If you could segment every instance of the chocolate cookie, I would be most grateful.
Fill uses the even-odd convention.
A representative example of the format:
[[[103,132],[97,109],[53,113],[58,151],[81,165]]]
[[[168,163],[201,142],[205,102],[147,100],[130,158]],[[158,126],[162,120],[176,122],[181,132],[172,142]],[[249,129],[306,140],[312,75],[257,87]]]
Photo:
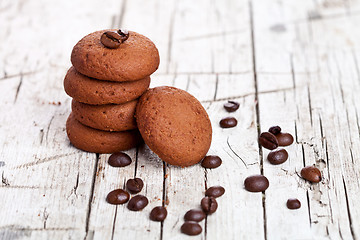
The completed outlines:
[[[73,100],[72,103],[72,112],[75,118],[81,123],[87,126],[97,129],[107,131],[122,131],[135,129],[137,128],[136,121],[134,116],[137,102],[136,100],[118,105],[111,104],[105,105],[90,105],[86,104]]]
[[[149,86],[150,82],[150,77],[148,76],[143,79],[135,81],[127,82],[113,82],[93,79],[86,76],[76,71],[74,67],[71,67],[68,71],[65,77],[64,82],[64,88],[67,94],[76,100],[84,103],[96,105],[109,104],[119,104],[127,102],[135,99],[141,96],[146,90]]]
[[[212,133],[211,123],[205,110],[197,99],[185,91],[172,87],[163,86],[150,89],[141,96],[136,109],[136,119],[139,130],[145,142],[161,159],[170,164],[184,167],[195,164],[202,160],[208,151],[211,143]]]
[[[76,120],[73,114],[70,114],[66,123],[66,129],[68,137],[70,141],[75,147],[85,151],[99,153],[110,153],[127,150],[136,146],[142,142],[141,137],[138,130],[125,131],[119,132],[108,132],[94,129],[86,126],[82,124]]]
[[[105,47],[100,40],[103,33],[107,31],[116,31],[116,29],[93,32],[81,39],[74,47],[71,56],[71,61],[76,70],[87,76],[101,80],[116,81],[122,82],[125,81],[132,81],[145,78],[155,72],[159,64],[159,54],[157,49],[153,42],[146,37],[135,32],[129,31],[129,36],[127,40],[120,44],[119,48],[113,49]]]

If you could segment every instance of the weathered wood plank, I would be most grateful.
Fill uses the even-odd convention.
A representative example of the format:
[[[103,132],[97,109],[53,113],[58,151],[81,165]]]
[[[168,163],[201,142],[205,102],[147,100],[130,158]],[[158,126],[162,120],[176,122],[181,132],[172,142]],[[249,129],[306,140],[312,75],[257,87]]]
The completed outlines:
[[[2,0],[0,4],[0,38],[4,40],[0,47],[0,113],[0,140],[0,172],[2,177],[0,206],[0,239],[51,239],[117,239],[126,236],[136,239],[183,239],[187,237],[179,232],[183,215],[189,209],[198,207],[206,186],[223,185],[227,191],[219,200],[219,211],[201,223],[205,231],[199,236],[191,239],[253,239],[299,238],[304,239],[360,239],[360,211],[357,204],[359,190],[360,124],[359,120],[360,60],[358,25],[360,21],[360,0],[266,2],[255,0],[247,2],[229,0],[223,1],[114,1],[78,1],[74,3],[47,1],[16,1]],[[210,116],[214,132],[212,145],[209,153],[221,156],[224,162],[220,168],[206,171],[198,165],[183,169],[166,165],[145,146],[128,151],[134,161],[131,166],[121,169],[112,168],[107,163],[108,155],[97,155],[81,152],[70,146],[64,130],[64,124],[70,111],[70,102],[62,88],[62,79],[70,64],[69,57],[73,45],[87,33],[112,26],[132,29],[147,36],[155,42],[161,55],[161,66],[152,79],[151,86],[172,85],[186,90],[202,101]],[[281,166],[270,165],[266,159],[268,151],[257,148],[257,122],[262,132],[275,123],[296,137],[296,143],[288,148],[290,159]],[[150,205],[138,214],[127,210],[126,205],[116,207],[105,203],[106,194],[115,188],[124,187],[124,181],[137,175],[144,179],[145,187],[142,193],[150,199]],[[270,179],[270,186],[265,195],[249,193],[242,188],[246,176],[262,172]],[[310,185],[297,176],[303,165],[316,164],[322,171],[324,179],[320,184]],[[153,206],[166,205],[170,215],[163,224],[149,221],[148,215]],[[218,125],[219,120],[226,115],[234,115],[239,122],[235,129],[221,129]],[[227,114],[221,105],[229,99],[240,101],[240,109],[235,113]],[[303,204],[301,209],[294,211],[287,210],[285,204],[288,197],[298,197]]]
[[[302,203],[309,213],[309,224],[298,218],[297,228],[302,223],[301,229],[308,229],[300,232],[305,239],[314,236],[326,238],[357,238],[357,228],[352,224],[358,217],[356,210],[352,213],[352,204],[347,185],[358,188],[358,183],[347,183],[346,179],[351,176],[357,178],[358,174],[354,165],[351,147],[353,141],[350,136],[349,126],[357,122],[356,113],[348,114],[348,105],[344,98],[349,99],[350,107],[355,104],[350,95],[358,87],[355,65],[351,55],[357,36],[349,33],[357,21],[357,16],[338,18],[309,19],[290,26],[284,19],[274,20],[285,24],[281,31],[275,31],[271,27],[273,15],[265,14],[268,7],[255,0],[255,12],[260,9],[259,17],[255,18],[255,37],[256,59],[259,59],[259,71],[269,72],[269,74],[259,74],[258,78],[259,92],[280,89],[285,91],[277,91],[270,94],[259,94],[261,127],[268,127],[275,124],[288,127],[289,131],[296,134],[296,161],[303,161],[304,166],[314,164],[322,170],[324,179],[320,184],[310,185],[299,179],[293,174],[301,169],[301,164],[295,169],[286,169],[286,176],[281,172],[281,188],[286,184],[285,192],[290,192],[293,187],[288,174],[292,174],[299,183],[298,190],[303,200],[305,194],[308,200]],[[270,188],[266,195],[267,209],[267,219],[273,215],[283,216],[290,221],[295,218],[285,217],[287,213],[285,208],[278,207],[276,213],[272,210],[278,202],[270,200]],[[286,227],[282,232],[287,238],[297,231],[291,229],[292,224],[280,225]],[[273,171],[272,167],[264,164],[264,172],[279,179],[279,174]],[[279,231],[274,231],[275,226],[269,227],[268,238],[275,238],[279,237]],[[275,60],[265,59],[275,51],[280,58]],[[295,217],[305,219],[305,214],[302,209]],[[294,12],[298,11],[294,6],[284,10]],[[343,85],[348,86],[348,92],[345,94]],[[283,11],[282,6],[278,6],[275,11]],[[338,31],[339,25],[343,27],[340,35]],[[265,43],[265,39],[269,39],[271,43]],[[275,221],[268,220],[269,225]],[[305,5],[299,4],[299,9]],[[349,17],[353,20],[350,24]],[[275,69],[273,74],[270,69]],[[284,163],[282,168],[287,167]],[[261,50],[257,51],[259,45]],[[276,194],[280,196],[285,194]]]
[[[32,76],[23,76],[22,84],[15,104],[8,109],[6,117],[2,117],[2,149],[0,158],[3,163],[1,170],[2,178],[1,195],[7,197],[1,199],[1,206],[8,206],[1,213],[1,226],[12,225],[27,229],[65,228],[82,229],[86,217],[87,207],[85,203],[89,197],[90,186],[92,175],[87,173],[94,171],[94,159],[93,154],[81,153],[69,147],[69,143],[66,137],[64,126],[69,110],[68,103],[54,87],[42,82],[37,82],[38,77],[46,79],[47,74],[36,74]],[[49,94],[43,100],[33,97],[46,90]],[[57,76],[54,70],[51,76]],[[57,75],[64,75],[61,70]],[[51,103],[56,100],[56,104]],[[58,105],[59,100],[62,104]]]
[[[0,201],[3,208],[0,218],[2,240],[17,237],[36,239],[72,238],[77,239],[84,237],[94,172],[96,168],[96,154],[83,153],[70,146],[65,133],[65,122],[70,110],[70,101],[63,91],[62,80],[70,63],[69,58],[72,46],[85,34],[100,28],[104,21],[100,16],[112,12],[112,7],[98,8],[95,3],[82,2],[78,1],[76,6],[62,2],[52,5],[45,1],[1,1],[1,13],[0,19],[2,37],[5,41],[1,45],[0,63],[1,73],[0,88],[5,92],[1,106],[1,113],[0,140],[1,149],[0,151],[2,182],[0,189],[2,197]],[[83,20],[87,14],[93,17],[88,19],[88,25]],[[62,14],[58,14],[59,10],[67,12],[66,16]]]

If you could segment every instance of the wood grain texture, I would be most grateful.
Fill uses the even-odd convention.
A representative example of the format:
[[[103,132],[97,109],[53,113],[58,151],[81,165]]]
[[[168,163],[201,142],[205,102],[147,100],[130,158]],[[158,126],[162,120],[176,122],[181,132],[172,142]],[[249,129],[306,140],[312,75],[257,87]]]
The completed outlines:
[[[0,239],[360,239],[360,209],[358,205],[358,193],[360,189],[360,94],[360,31],[360,4],[359,0],[249,1],[221,0],[207,1],[113,0],[104,2],[91,0],[74,2],[37,0],[21,1],[2,0],[0,4],[0,87],[0,178]],[[70,63],[71,49],[80,38],[91,32],[111,27],[122,27],[144,34],[154,41],[160,52],[161,61],[159,69],[152,77],[151,87],[166,85],[174,86],[188,91],[201,101],[208,113],[213,127],[213,140],[209,153],[221,156],[223,163],[218,169],[205,170],[199,164],[185,169],[164,164],[146,145],[127,151],[133,161],[127,168],[114,168],[107,165],[108,154],[99,155],[80,151],[71,146],[66,137],[65,122],[70,110],[70,99],[63,90],[62,82]],[[203,232],[197,237],[188,237],[180,233],[184,215],[189,209],[198,208],[206,188],[220,184],[226,188],[226,194],[218,199],[218,211],[201,222]],[[269,151],[259,147],[257,140],[259,133],[274,125],[279,125],[296,138],[294,144],[287,148],[290,160],[279,166],[270,165],[266,158]],[[130,212],[125,205],[113,206],[104,201],[108,192],[117,188],[124,188],[125,182],[132,177],[141,177],[145,184],[142,194],[149,198],[149,204],[142,212]],[[248,193],[243,187],[244,178],[253,174],[264,174],[270,180],[270,187],[263,193]],[[299,177],[300,168],[313,164],[321,170],[324,179],[318,184],[310,184]],[[168,218],[162,223],[150,221],[148,216],[152,208],[159,205],[167,206]],[[225,116],[236,116],[239,125],[232,129],[221,129],[218,122]],[[238,101],[241,105],[237,112],[227,114],[222,105],[228,100]],[[286,209],[286,199],[294,197],[301,201],[302,207],[297,210]]]

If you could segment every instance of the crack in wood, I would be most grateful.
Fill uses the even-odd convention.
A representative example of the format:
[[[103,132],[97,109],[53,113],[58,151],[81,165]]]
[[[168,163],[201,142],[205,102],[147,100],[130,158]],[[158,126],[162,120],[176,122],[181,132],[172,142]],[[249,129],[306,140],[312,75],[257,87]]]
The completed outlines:
[[[339,13],[337,14],[331,14],[319,17],[313,18],[309,18],[309,17],[305,19],[303,18],[291,21],[292,22],[288,22],[288,24],[299,24],[307,22],[310,20],[312,22],[321,21],[334,20],[340,18],[344,18],[348,17],[348,14]],[[360,11],[355,11],[350,15],[355,16],[360,15]],[[326,2],[330,2],[332,1],[328,1]],[[334,2],[336,2],[335,0]]]
[[[208,218],[208,214],[206,214],[204,224],[204,239],[206,240],[207,238],[207,232],[208,228],[207,230]],[[204,184],[205,192],[208,188],[207,183],[208,179],[208,175],[207,177],[208,173],[206,167],[204,170]]]
[[[255,92],[242,95],[235,96],[223,98],[214,99],[210,100],[204,100],[200,102],[202,103],[211,103],[224,101],[231,100],[248,97],[249,96],[267,94],[272,93],[283,92],[293,90],[292,86],[291,88],[283,88],[274,90],[260,91],[257,93],[255,93]]]
[[[345,103],[344,93],[342,83],[342,75],[338,60],[336,57],[334,57],[335,63],[339,77],[338,75],[338,78],[336,78],[339,85],[339,88],[341,95],[342,102]]]
[[[154,73],[154,76],[158,76],[181,75],[214,75],[214,72],[178,72],[174,71],[176,72],[158,72]],[[216,74],[221,75],[225,75],[229,76],[236,75],[244,75],[251,74],[252,72],[250,69],[249,71],[229,72],[225,72],[217,71]],[[274,74],[276,74],[275,72]]]
[[[206,107],[205,109],[207,113],[208,111],[212,105],[213,103],[214,102],[210,102]]]
[[[34,186],[28,186],[12,185],[9,184],[7,185],[3,183],[3,185],[0,185],[0,188],[7,188],[22,189],[54,189],[50,187],[51,188],[46,187]],[[7,182],[7,179],[6,180]]]
[[[307,189],[306,194],[307,203],[308,211],[308,215],[310,227],[312,224],[311,214],[310,201],[309,196],[309,192]]]
[[[37,161],[24,164],[17,166],[16,166],[12,169],[18,169],[26,167],[29,167],[44,163],[51,161],[57,160],[61,158],[77,154],[77,152],[75,152],[71,153],[61,154],[49,157],[42,159],[41,159],[36,156],[35,157],[36,160]]]
[[[325,143],[325,155],[326,159],[327,171],[328,177],[328,181],[329,183],[331,179],[329,160],[328,145],[327,141],[326,140]]]
[[[7,178],[5,178],[4,174],[4,170],[2,173],[2,185],[7,187],[11,185],[10,184]]]
[[[113,220],[112,227],[111,240],[115,239],[114,238],[115,228],[115,226],[117,215],[118,207],[116,204],[115,209],[114,218]]]
[[[338,230],[340,238],[342,240],[344,239],[342,235],[340,224],[339,222],[338,224]]]
[[[42,145],[44,137],[44,129],[40,129],[40,145]]]
[[[139,146],[137,146],[136,149],[135,159],[134,174],[134,178],[136,178],[138,163],[138,158],[139,150]]]
[[[293,59],[293,55],[291,52],[290,56],[289,60],[290,59],[291,74],[292,78],[293,89],[295,92],[296,86],[296,80],[295,76]],[[294,94],[294,99],[296,99],[296,94]]]
[[[298,122],[294,121],[294,128],[295,142],[298,143],[299,143],[298,138],[298,136],[297,123]]]
[[[356,108],[354,108],[355,110],[356,123],[358,131],[358,135],[360,136],[360,132],[359,117],[358,112]]]
[[[353,143],[351,133],[352,132],[351,129],[350,124],[351,126],[350,121],[348,110],[348,108],[347,107],[345,108],[346,114],[347,124],[346,124],[347,126],[348,134],[351,146],[350,147],[354,146],[353,145]]]
[[[0,226],[0,230],[4,230],[19,231],[66,231],[75,230],[79,230],[78,228],[74,228],[70,227],[66,228],[57,227],[47,228],[46,229],[42,228],[33,228],[25,227],[17,225],[6,225],[4,226]]]
[[[331,223],[333,223],[334,222],[333,213],[331,201],[329,201],[329,205],[327,206],[329,206]],[[328,197],[330,200],[330,194],[329,196],[330,192],[328,190]]]
[[[51,117],[53,118],[51,118],[47,127],[45,139],[46,139],[46,142],[48,142],[48,136],[50,128],[50,127],[55,116],[55,115]]]
[[[322,163],[326,162],[321,158],[320,153],[320,151],[318,149],[316,144],[305,142],[297,142],[297,144],[306,145],[310,147],[313,151],[313,152],[315,155],[316,156],[315,161],[317,163]]]
[[[233,154],[239,158],[242,162],[246,168],[248,168],[247,165],[243,159],[234,151],[229,142],[229,137],[227,137],[227,144],[229,148],[233,153]]]
[[[320,114],[318,114],[319,121],[320,133],[322,145],[323,149],[324,147],[324,143],[326,139],[324,133],[323,125],[322,123],[322,119]]]
[[[260,135],[261,131],[260,121],[259,102],[257,75],[256,62],[255,40],[254,29],[254,14],[253,10],[252,1],[249,1],[249,10],[251,33],[250,31],[251,45],[252,54],[253,72],[254,85],[255,93],[255,102],[256,114],[257,132],[258,134],[257,139]],[[266,208],[266,194],[263,190],[262,195],[263,220],[264,239],[267,240],[267,229]],[[260,162],[260,172],[262,176],[264,174],[263,159],[263,153],[262,148],[259,142],[258,143],[258,147]]]
[[[206,213],[204,224],[204,239],[206,240],[207,238],[207,233],[208,231],[207,227],[208,221],[208,216]]]
[[[204,185],[205,191],[208,189],[207,182],[208,179],[207,174],[208,173],[206,167],[204,170]]]
[[[167,198],[166,189],[166,180],[168,176],[167,173],[167,165],[164,161],[162,162],[163,166],[163,184],[162,201],[162,206],[165,207],[166,202]],[[165,221],[161,221],[160,228],[160,240],[163,240],[164,222]]]
[[[123,22],[124,16],[126,12],[127,0],[122,0],[121,8],[120,11],[119,16],[118,27],[120,27],[121,29]]]
[[[191,82],[190,75],[188,75],[187,78],[187,83],[185,89],[187,92],[189,90],[190,82]]]
[[[352,164],[355,164],[354,159],[353,153],[351,148],[349,148],[351,159]]]
[[[179,216],[176,221],[172,227],[172,229],[174,229],[178,223],[180,219]]]
[[[2,77],[0,77],[0,81],[9,79],[19,77],[23,78],[21,77],[26,76],[38,73],[39,72],[43,70],[36,70],[38,71],[22,72],[15,74],[11,75],[7,75],[6,71],[5,73],[4,71],[4,76]]]
[[[177,78],[177,74],[175,73],[172,78],[172,86],[175,86],[176,78]]]
[[[172,49],[174,33],[175,17],[177,13],[177,5],[178,1],[176,1],[174,5],[170,19],[169,31],[168,38],[167,52],[166,69],[166,73],[169,73],[170,66],[172,58]]]
[[[216,74],[216,79],[215,88],[213,100],[215,101],[217,96],[218,87],[219,81],[219,76],[220,75]]]
[[[22,85],[23,80],[23,76],[21,73],[19,83],[16,89],[16,95],[15,93],[14,103],[16,103],[20,89]]]
[[[230,35],[235,35],[241,33],[246,33],[249,29],[247,28],[243,28],[245,29],[241,29],[229,31],[225,31],[210,33],[196,36],[192,36],[178,39],[176,42],[191,41],[203,39],[209,40],[207,39],[212,38],[222,37]]]
[[[96,157],[94,165],[94,169],[93,173],[91,186],[89,199],[87,212],[86,216],[85,229],[85,235],[84,240],[86,240],[88,236],[89,232],[90,215],[91,213],[92,205],[92,201],[94,196],[94,192],[96,177],[96,173],[97,173],[100,156],[99,154],[96,154]],[[93,233],[92,236],[93,238]]]
[[[329,231],[329,229],[327,225],[326,228],[326,235],[329,236],[330,236]]]
[[[176,72],[172,72],[168,71],[170,72],[158,72],[154,73],[154,76],[167,76],[172,75],[170,76],[177,75],[179,76],[184,75],[214,75],[215,72],[209,71],[211,72],[180,72],[174,71]],[[221,71],[216,71],[216,74],[223,76],[231,76],[244,75],[248,75],[253,73],[251,69],[247,71],[234,71],[236,72],[230,71],[223,72]],[[257,71],[258,76],[259,75],[290,75],[293,73],[289,72],[275,72]],[[313,75],[318,74],[320,70],[316,70],[318,71],[306,72],[294,72],[294,74],[299,75],[306,75],[310,76]]]
[[[76,185],[72,188],[70,193],[68,197],[67,196],[67,200],[73,193],[77,199],[78,196],[77,194],[77,190],[79,183],[79,174],[80,174],[78,171],[76,180],[75,184]]]
[[[46,208],[45,206],[43,213],[43,228],[46,229],[47,220],[49,216],[49,214],[46,210]]]
[[[211,68],[210,66],[211,72],[211,74],[214,74],[215,72],[215,68],[214,64],[215,66],[214,54],[212,50],[211,52],[211,60],[210,58],[211,62],[210,64]]]
[[[348,196],[347,189],[345,181],[344,176],[342,176],[343,185],[344,189],[346,204],[348,220],[349,222],[350,231],[353,239],[356,239],[352,223],[351,211],[350,210],[349,201]]]
[[[312,111],[312,107],[310,93],[310,89],[308,84],[307,86],[307,90],[308,104],[310,119],[311,126],[313,126]]]

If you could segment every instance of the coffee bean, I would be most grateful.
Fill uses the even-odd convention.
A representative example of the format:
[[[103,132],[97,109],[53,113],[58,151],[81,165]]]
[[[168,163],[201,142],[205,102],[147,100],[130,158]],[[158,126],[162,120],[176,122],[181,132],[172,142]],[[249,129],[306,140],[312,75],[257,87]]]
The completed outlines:
[[[139,193],[142,189],[144,185],[143,181],[141,180],[143,179],[137,178],[133,178],[135,179],[131,179],[127,180],[126,187],[129,192],[133,194]]]
[[[277,149],[272,151],[268,154],[267,158],[270,163],[276,165],[284,163],[288,158],[288,152],[284,149]]]
[[[117,189],[112,191],[107,195],[106,200],[108,203],[116,205],[120,204],[124,204],[124,203],[128,202],[130,196],[128,192],[127,192],[122,189]]]
[[[239,103],[234,101],[228,101],[228,102],[224,104],[224,108],[225,108],[227,112],[235,112],[239,107]]]
[[[271,133],[267,132],[263,132],[259,137],[259,142],[263,147],[268,149],[271,150],[275,149],[279,146],[277,138]]]
[[[196,222],[190,221],[186,221],[181,227],[181,232],[188,235],[193,236],[200,234],[202,231],[202,229],[200,225]]]
[[[216,198],[221,196],[225,193],[225,189],[223,187],[219,186],[213,186],[206,190],[205,195],[209,197],[213,197]]]
[[[130,157],[126,154],[121,152],[116,152],[118,153],[114,153],[109,157],[108,162],[112,167],[124,167],[130,165],[132,161]]]
[[[276,136],[279,146],[288,146],[292,144],[294,140],[293,136],[291,134],[287,133],[280,133],[276,135]]]
[[[129,35],[129,34],[128,30],[123,29],[122,31],[122,29],[118,29],[117,33],[120,35],[120,39],[121,43],[122,43],[128,39]]]
[[[184,216],[184,220],[187,221],[193,221],[198,222],[202,221],[205,217],[206,216],[204,212],[202,210],[196,209],[192,209],[188,211]]]
[[[202,161],[201,166],[205,168],[215,168],[219,167],[222,163],[222,162],[221,158],[215,155],[209,155],[205,157]]]
[[[298,199],[294,198],[291,198],[287,200],[287,205],[288,209],[299,209],[301,207],[301,203]]]
[[[223,128],[231,128],[236,126],[237,124],[237,120],[233,117],[225,117],[227,118],[223,118],[220,122],[220,126]]]
[[[141,195],[137,195],[130,199],[130,200],[127,206],[128,209],[132,211],[139,211],[146,207],[148,204],[148,200],[145,196]]]
[[[317,183],[321,181],[322,177],[321,178],[321,173],[319,169],[313,166],[306,166],[308,167],[304,167],[301,171],[301,175],[304,179],[314,183]]]
[[[153,208],[151,212],[150,213],[150,219],[154,221],[163,221],[167,216],[167,211],[165,207],[161,206],[156,206],[158,207]]]
[[[111,31],[107,31],[102,34],[100,40],[103,45],[108,48],[113,49],[117,48],[120,46],[121,42],[120,40],[121,38],[120,34],[116,32]]]
[[[267,178],[265,176],[261,175],[254,175],[246,178],[244,182],[245,188],[247,191],[252,192],[261,192],[266,190],[269,186],[269,182]]]
[[[214,213],[217,209],[218,205],[216,199],[213,197],[204,197],[201,201],[201,205],[202,209],[206,214],[210,214]]]
[[[275,135],[279,134],[281,132],[281,128],[278,126],[273,126],[269,128],[268,132],[269,132]]]

